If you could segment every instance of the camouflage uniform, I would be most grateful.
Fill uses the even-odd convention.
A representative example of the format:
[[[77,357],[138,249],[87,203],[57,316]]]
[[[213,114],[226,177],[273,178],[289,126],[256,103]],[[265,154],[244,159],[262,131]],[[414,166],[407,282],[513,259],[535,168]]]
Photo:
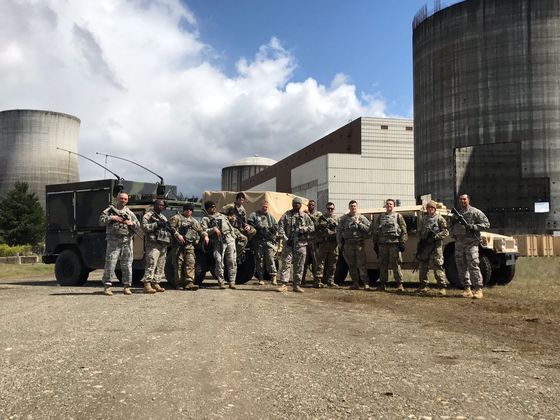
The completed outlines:
[[[339,253],[337,244],[336,231],[338,223],[338,217],[334,216],[328,218],[325,214],[320,216],[316,224],[317,256],[318,270],[317,275],[322,282],[323,283],[331,286],[334,285],[334,275]]]
[[[235,202],[223,206],[219,212],[227,216],[230,223],[236,230],[236,254],[238,257],[242,255],[248,243],[255,236],[255,231],[252,227],[247,233],[244,228],[247,224],[247,214],[243,205],[238,206]],[[236,217],[231,217],[232,215]]]
[[[279,236],[283,237],[285,241],[281,255],[281,266],[280,279],[283,285],[288,284],[290,271],[293,261],[293,278],[294,288],[299,287],[302,280],[306,254],[306,249],[308,242],[308,234],[314,231],[314,225],[312,220],[309,215],[301,211],[288,210],[282,216],[279,222]]]
[[[307,273],[308,267],[311,263],[311,270],[313,277],[313,282],[314,286],[319,286],[321,283],[321,277],[319,274],[318,251],[316,232],[312,232],[309,236],[307,251],[306,266],[303,273]],[[312,220],[316,229],[318,220],[323,214],[319,211],[315,210],[312,214],[308,210],[306,212]]]
[[[370,225],[369,220],[364,216],[357,213],[354,217],[348,213],[340,217],[336,232],[337,238],[337,243],[341,245],[343,256],[348,266],[352,280],[352,288],[359,288],[360,280],[366,288],[369,287],[369,281],[365,264],[366,262],[366,257],[364,245],[364,239],[367,237]]]
[[[120,210],[113,206],[110,206],[101,213],[99,220],[99,225],[106,225],[106,237],[107,243],[104,272],[102,280],[104,285],[110,287],[117,262],[120,259],[122,275],[122,283],[126,286],[130,286],[132,282],[133,240],[134,235],[133,230],[138,228],[140,225],[134,213],[126,206]],[[129,229],[128,225],[114,221],[109,218],[114,215],[118,215],[126,219],[130,219],[134,223]]]
[[[154,283],[159,284],[165,275],[165,266],[167,253],[167,249],[170,245],[172,235],[167,229],[158,227],[158,221],[168,222],[163,212],[158,214],[152,209],[145,213],[142,220],[142,227],[145,233],[145,273],[142,283]]]
[[[402,287],[402,273],[400,265],[402,260],[399,246],[406,244],[408,238],[406,224],[402,215],[396,212],[389,213],[385,212],[378,216],[372,225],[372,232],[373,242],[378,244],[379,248],[379,253],[378,257],[380,265],[380,287],[384,288],[388,280],[388,270],[391,269],[398,287]]]
[[[471,284],[476,288],[483,288],[483,280],[479,265],[479,239],[474,233],[470,232],[456,220],[453,220],[451,228],[451,234],[455,241],[455,260],[460,280],[464,280],[465,288],[470,288]],[[478,209],[469,205],[465,211],[461,207],[459,211],[465,219],[467,223],[476,226],[480,232],[489,228],[490,224],[488,219],[484,213]]]
[[[224,271],[224,263],[226,267],[229,277],[229,281],[230,285],[235,285],[237,271],[236,250],[236,238],[239,236],[237,230],[231,226],[227,217],[220,213],[212,215],[208,214],[202,218],[201,224],[203,228],[209,236],[213,252],[214,262],[215,262],[214,273],[219,285],[223,286],[225,282]],[[222,232],[221,238],[216,236],[214,230],[215,226]]]
[[[278,229],[278,225],[274,217],[269,213],[264,214],[260,209],[255,212],[251,213],[248,219],[248,223],[255,228],[256,232],[255,236],[252,242],[252,246],[255,251],[256,259],[256,272],[259,279],[263,279],[265,273],[268,273],[274,281],[277,273],[275,258],[277,248],[276,237]]]
[[[180,234],[186,240],[184,244],[175,243],[173,260],[175,271],[175,286],[182,289],[190,283],[194,283],[195,275],[195,247],[198,242],[199,238],[204,238],[207,234],[198,221],[191,216],[187,218],[182,214],[177,214],[171,217],[170,222],[171,225],[177,232],[176,238]]]
[[[420,231],[416,257],[419,263],[419,274],[420,288],[428,287],[428,275],[429,269],[432,269],[438,285],[443,290],[446,286],[446,282],[445,273],[443,267],[444,262],[442,240],[449,235],[446,221],[444,217],[436,213],[432,217],[427,213],[425,213],[422,222],[422,227]],[[423,249],[419,248],[423,245]]]

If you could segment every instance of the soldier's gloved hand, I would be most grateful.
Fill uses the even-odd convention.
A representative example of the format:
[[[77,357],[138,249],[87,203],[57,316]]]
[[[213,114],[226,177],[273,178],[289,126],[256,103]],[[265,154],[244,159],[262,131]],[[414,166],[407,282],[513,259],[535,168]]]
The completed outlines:
[[[379,255],[379,247],[378,243],[374,243],[373,247],[374,251],[375,252],[378,257]]]
[[[157,227],[160,228],[164,228],[166,225],[167,224],[163,221],[157,221]]]
[[[472,233],[474,233],[478,231],[478,226],[477,226],[473,224],[469,224],[467,227],[467,230]]]
[[[405,251],[406,248],[405,243],[399,243],[398,245],[398,249],[401,253]]]

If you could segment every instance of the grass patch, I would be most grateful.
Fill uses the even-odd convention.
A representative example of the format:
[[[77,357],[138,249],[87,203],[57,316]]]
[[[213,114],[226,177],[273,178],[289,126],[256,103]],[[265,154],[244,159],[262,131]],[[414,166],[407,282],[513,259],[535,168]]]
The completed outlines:
[[[37,263],[35,264],[0,264],[0,279],[8,279],[23,278],[31,276],[47,275],[51,274],[54,275],[54,264],[49,264]]]

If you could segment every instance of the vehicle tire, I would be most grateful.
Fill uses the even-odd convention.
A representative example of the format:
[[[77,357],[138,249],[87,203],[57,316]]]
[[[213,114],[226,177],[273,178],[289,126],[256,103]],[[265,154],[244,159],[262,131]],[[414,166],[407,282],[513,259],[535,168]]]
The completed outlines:
[[[489,257],[481,253],[480,252],[479,259],[479,266],[483,279],[483,285],[485,286],[489,286],[494,284],[492,275],[492,266]]]
[[[164,267],[164,276],[167,283],[169,287],[174,289],[176,284],[175,281],[175,269],[173,263],[173,257],[176,249],[172,248],[168,248],[167,250],[165,266]]]
[[[81,286],[87,281],[89,274],[89,268],[84,265],[80,256],[75,251],[67,249],[62,251],[58,257],[55,264],[55,274],[58,284],[62,286]]]
[[[143,285],[141,280],[143,279],[145,272],[145,270],[141,269],[133,269],[132,272],[132,285],[135,286],[141,286]],[[115,275],[119,281],[121,284],[122,282],[122,271],[120,268],[116,268],[115,271]]]
[[[242,263],[237,266],[236,283],[239,284],[244,284],[251,280],[255,274],[256,265],[256,261],[255,256],[253,251],[249,249],[246,249],[244,258]],[[228,273],[224,273],[225,276]],[[225,280],[228,280],[227,276]]]
[[[500,285],[505,285],[510,283],[515,275],[515,265],[511,265],[509,266],[503,266],[496,270],[492,274],[492,279],[493,283]]]
[[[462,289],[465,287],[464,280],[459,278],[457,267],[455,261],[455,252],[454,245],[451,249],[449,244],[444,253],[444,267],[446,276],[449,283],[455,288]],[[479,266],[483,279],[483,285],[491,285],[492,271],[491,263],[489,258],[481,252],[479,252]]]
[[[207,260],[206,262],[207,257],[206,253],[197,250],[195,253],[195,285],[201,286],[205,278],[208,269]]]
[[[334,275],[334,282],[339,285],[343,284],[348,274],[348,266],[344,258],[340,255],[338,259]]]
[[[378,282],[380,273],[378,269],[368,269],[367,272],[369,280],[369,285],[372,286],[373,286]]]
[[[450,244],[445,248],[444,255],[444,268],[447,280],[452,287],[459,289],[464,289],[464,283],[463,279],[459,279],[457,267],[455,261],[455,249],[454,244]]]

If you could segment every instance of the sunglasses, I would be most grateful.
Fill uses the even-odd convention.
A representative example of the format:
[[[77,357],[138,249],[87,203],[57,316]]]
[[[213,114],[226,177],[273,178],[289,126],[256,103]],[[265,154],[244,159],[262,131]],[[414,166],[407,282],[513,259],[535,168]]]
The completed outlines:
[[[327,210],[333,210],[336,208],[332,207],[327,207]]]

